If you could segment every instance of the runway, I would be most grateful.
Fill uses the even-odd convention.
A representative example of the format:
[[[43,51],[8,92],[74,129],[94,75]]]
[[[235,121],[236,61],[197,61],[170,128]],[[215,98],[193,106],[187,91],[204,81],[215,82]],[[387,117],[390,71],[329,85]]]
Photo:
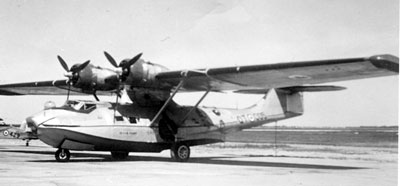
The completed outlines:
[[[56,185],[60,186],[81,185],[158,185],[209,185],[292,185],[307,185],[344,186],[349,185],[377,186],[397,186],[397,148],[320,146],[314,145],[287,145],[280,147],[276,151],[272,148],[257,147],[257,144],[250,144],[229,143],[196,147],[192,148],[190,161],[186,163],[180,163],[172,162],[169,157],[169,150],[161,153],[131,153],[128,159],[123,161],[113,161],[108,152],[86,152],[72,151],[71,161],[67,163],[59,163],[55,161],[54,156],[55,149],[47,146],[39,141],[31,141],[31,146],[25,147],[24,141],[11,139],[0,139],[0,185],[26,185],[33,186]]]

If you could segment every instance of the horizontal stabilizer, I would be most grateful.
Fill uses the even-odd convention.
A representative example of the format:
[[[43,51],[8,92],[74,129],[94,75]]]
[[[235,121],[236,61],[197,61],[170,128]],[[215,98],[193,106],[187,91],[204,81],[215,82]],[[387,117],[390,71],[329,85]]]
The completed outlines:
[[[346,89],[345,87],[335,86],[330,86],[326,85],[328,86],[297,86],[287,87],[276,89],[282,91],[289,93],[300,92],[315,92],[334,91],[344,90]],[[235,91],[235,93],[250,94],[264,94],[269,91],[267,90],[269,89],[249,89],[247,90],[243,90]]]
[[[282,90],[292,92],[317,92],[334,91],[338,91],[347,89],[345,87],[337,86],[332,86],[326,85],[328,86],[297,86],[281,88],[278,90]]]

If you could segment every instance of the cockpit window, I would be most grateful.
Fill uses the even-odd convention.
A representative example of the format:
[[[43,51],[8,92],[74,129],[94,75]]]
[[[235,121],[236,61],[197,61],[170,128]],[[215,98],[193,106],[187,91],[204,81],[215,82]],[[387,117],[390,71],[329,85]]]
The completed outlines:
[[[71,100],[67,102],[65,106],[66,106],[78,111],[85,111],[92,110],[96,108],[96,104],[90,103],[81,102],[77,101],[71,101]]]

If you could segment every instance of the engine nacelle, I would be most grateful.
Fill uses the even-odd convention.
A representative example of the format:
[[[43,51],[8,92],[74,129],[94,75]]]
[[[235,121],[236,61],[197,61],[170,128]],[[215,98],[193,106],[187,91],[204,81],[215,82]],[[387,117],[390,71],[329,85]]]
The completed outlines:
[[[170,89],[168,88],[164,89],[165,85],[156,78],[157,73],[168,71],[166,67],[148,62],[146,62],[143,60],[138,60],[135,64],[130,67],[130,73],[125,82],[127,90],[128,95],[131,100],[141,106],[160,106],[169,98],[170,94]]]
[[[145,62],[144,60],[138,60],[138,62],[131,66],[130,71],[130,73],[125,82],[126,85],[133,85],[136,87],[147,88],[164,89],[163,84],[156,79],[156,75],[162,72],[168,71],[168,68],[165,67],[160,65],[149,62]]]
[[[120,83],[119,77],[119,73],[113,70],[96,66],[89,64],[89,65],[78,73],[78,78],[74,81],[72,83],[73,86],[77,88],[81,88],[83,92],[89,93],[92,92],[99,90],[100,91],[108,91],[115,90],[119,87]]]

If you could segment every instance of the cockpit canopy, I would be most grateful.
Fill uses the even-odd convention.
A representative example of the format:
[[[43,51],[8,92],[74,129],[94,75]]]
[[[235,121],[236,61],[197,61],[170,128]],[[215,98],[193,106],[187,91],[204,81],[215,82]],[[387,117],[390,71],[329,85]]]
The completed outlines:
[[[97,105],[104,105],[104,104],[96,102],[85,101],[77,100],[68,100],[64,105],[64,107],[68,107],[74,109],[72,110],[81,111],[90,111],[95,109],[99,106]]]

